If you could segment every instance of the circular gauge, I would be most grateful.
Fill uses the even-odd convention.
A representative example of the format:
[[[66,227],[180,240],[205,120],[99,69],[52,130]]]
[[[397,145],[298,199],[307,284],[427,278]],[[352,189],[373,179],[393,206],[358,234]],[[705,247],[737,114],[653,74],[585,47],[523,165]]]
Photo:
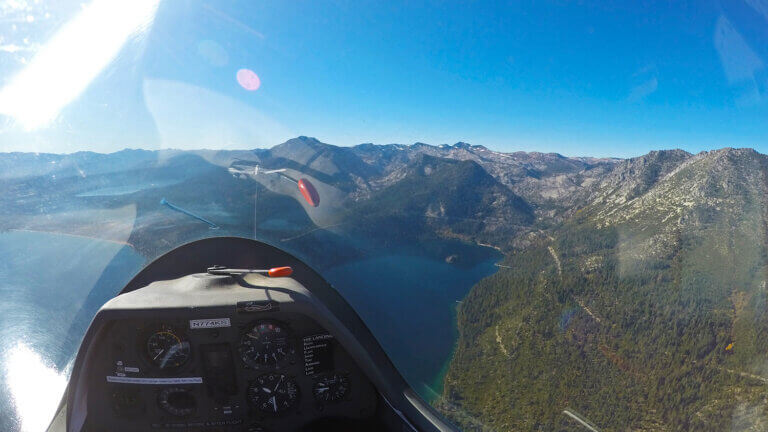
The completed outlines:
[[[266,374],[260,376],[251,382],[247,390],[247,397],[251,406],[262,412],[274,414],[280,413],[290,408],[296,404],[299,398],[299,390],[295,381],[283,374]]]
[[[124,388],[120,387],[113,390],[111,394],[112,400],[112,408],[117,415],[125,417],[139,415],[144,411],[145,405],[140,393],[138,390],[130,388]]]
[[[274,322],[266,321],[262,321],[250,326],[247,332],[242,336],[239,348],[239,352],[242,359],[247,365],[257,369],[268,367],[279,367],[287,361],[292,360],[294,354],[294,350],[290,342],[288,332],[282,327]]]
[[[322,403],[335,402],[343,399],[347,394],[349,390],[349,380],[346,374],[336,372],[324,375],[317,378],[312,390],[315,400]]]
[[[170,387],[162,390],[159,395],[158,400],[159,406],[165,411],[173,416],[182,417],[188,416],[194,413],[196,406],[196,400],[193,394],[187,389],[175,387]]]
[[[189,341],[185,340],[169,329],[161,329],[150,336],[147,340],[146,346],[148,359],[156,366],[162,369],[169,369],[181,366],[190,358],[190,346]]]

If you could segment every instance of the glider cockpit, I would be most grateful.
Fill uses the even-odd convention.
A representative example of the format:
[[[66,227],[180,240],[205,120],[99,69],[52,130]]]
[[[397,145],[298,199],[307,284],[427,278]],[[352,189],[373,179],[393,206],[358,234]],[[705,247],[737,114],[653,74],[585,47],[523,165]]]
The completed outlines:
[[[88,330],[76,358],[67,391],[49,431],[237,431],[454,430],[410,389],[358,315],[317,273],[293,256],[261,242],[224,236],[197,241],[181,247],[157,259],[134,278],[122,292],[99,310]]]

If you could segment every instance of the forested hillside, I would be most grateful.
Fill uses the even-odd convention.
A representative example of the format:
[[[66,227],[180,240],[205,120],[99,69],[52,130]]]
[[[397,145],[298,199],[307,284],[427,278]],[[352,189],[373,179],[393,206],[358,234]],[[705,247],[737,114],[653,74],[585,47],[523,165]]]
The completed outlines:
[[[476,285],[458,310],[460,338],[445,384],[444,398],[440,406],[456,421],[469,430],[545,430],[579,428],[570,413],[603,430],[764,430],[768,425],[765,411],[768,379],[768,320],[766,314],[766,157],[752,151],[727,149],[693,156],[681,153],[656,153],[620,164],[592,193],[592,200],[530,247],[510,254],[503,264],[509,267]]]

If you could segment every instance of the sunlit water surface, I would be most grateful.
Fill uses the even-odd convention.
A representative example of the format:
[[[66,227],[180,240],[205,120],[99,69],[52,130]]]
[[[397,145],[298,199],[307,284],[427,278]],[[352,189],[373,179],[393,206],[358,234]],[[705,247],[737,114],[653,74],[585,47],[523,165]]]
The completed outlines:
[[[59,371],[52,363],[46,362],[42,356],[21,342],[16,342],[5,354],[2,360],[5,385],[10,392],[11,401],[16,412],[18,420],[17,426],[20,431],[27,432],[37,432],[45,430],[55,413],[67,384],[67,371]]]
[[[0,237],[0,432],[43,431],[50,421],[63,393],[72,360],[82,337],[95,311],[118,291],[146,261],[129,247],[121,243],[68,235],[33,232],[4,232]]]

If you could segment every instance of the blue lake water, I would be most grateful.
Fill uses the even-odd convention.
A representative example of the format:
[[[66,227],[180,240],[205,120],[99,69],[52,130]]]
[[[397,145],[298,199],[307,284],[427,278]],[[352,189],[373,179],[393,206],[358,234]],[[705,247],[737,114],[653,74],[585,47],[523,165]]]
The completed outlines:
[[[457,304],[479,280],[494,273],[497,269],[494,264],[501,257],[491,249],[480,253],[485,255],[473,265],[460,267],[439,258],[422,255],[417,248],[398,249],[388,254],[350,263],[326,270],[324,276],[347,300],[356,310],[409,383],[423,397],[430,400],[442,393],[442,379],[445,368],[451,357],[457,337],[455,314]]]
[[[179,180],[170,180],[166,181],[158,181],[150,183],[144,183],[124,185],[100,188],[80,193],[75,196],[82,197],[113,196],[125,195],[137,192],[146,189],[156,188],[170,186],[179,182]]]
[[[257,228],[260,230],[266,230],[286,232],[292,232],[300,230],[304,227],[294,222],[281,218],[271,218],[273,219],[268,219],[258,224]]]
[[[58,403],[68,376],[68,369],[91,318],[102,304],[115,295],[145,263],[146,259],[124,244],[75,236],[34,232],[14,231],[0,233],[0,390],[0,431],[43,430]],[[456,338],[455,307],[477,281],[495,271],[494,263],[500,256],[487,248],[452,245],[461,255],[474,256],[462,265],[448,264],[443,257],[429,256],[417,248],[402,248],[369,254],[370,258],[326,269],[324,275],[348,300],[367,324],[406,378],[423,397],[430,398],[441,391],[441,373],[450,357]]]

